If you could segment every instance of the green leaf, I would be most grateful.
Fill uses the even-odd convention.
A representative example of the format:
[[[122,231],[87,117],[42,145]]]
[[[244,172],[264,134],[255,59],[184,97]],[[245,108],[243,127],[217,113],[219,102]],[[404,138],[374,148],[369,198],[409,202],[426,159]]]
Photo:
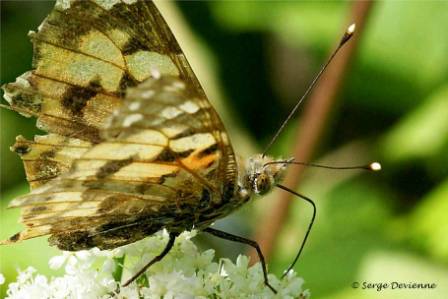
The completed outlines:
[[[386,136],[382,142],[382,150],[385,156],[392,160],[403,160],[417,158],[423,158],[434,155],[443,149],[448,140],[448,85],[445,85],[416,109],[401,120]]]
[[[433,256],[448,262],[448,219],[447,215],[448,209],[448,179],[447,179],[433,191],[423,198],[420,204],[415,210],[410,219],[411,237],[413,242],[424,248],[427,251]]]
[[[117,282],[121,282],[123,272],[123,268],[125,259],[125,255],[121,256],[123,257],[117,257],[119,258],[114,257],[113,259],[115,263],[115,268],[112,275],[115,281]]]

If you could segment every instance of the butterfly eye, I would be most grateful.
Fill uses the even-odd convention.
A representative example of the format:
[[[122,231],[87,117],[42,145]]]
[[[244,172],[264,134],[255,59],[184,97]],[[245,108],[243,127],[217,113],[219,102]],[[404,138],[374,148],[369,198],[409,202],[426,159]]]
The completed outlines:
[[[268,192],[271,187],[271,181],[269,177],[266,173],[261,173],[255,177],[254,184],[254,190],[256,193],[261,195],[266,193],[267,192]]]

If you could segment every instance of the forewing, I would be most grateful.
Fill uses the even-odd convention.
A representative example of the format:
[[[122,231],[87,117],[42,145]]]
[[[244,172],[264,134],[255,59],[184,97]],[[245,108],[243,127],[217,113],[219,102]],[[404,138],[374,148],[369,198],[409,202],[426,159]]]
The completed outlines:
[[[132,242],[164,227],[181,230],[193,227],[199,220],[201,210],[220,205],[233,196],[236,177],[234,157],[226,133],[214,123],[211,104],[200,99],[184,81],[172,76],[162,76],[156,80],[151,78],[129,90],[121,108],[115,111],[100,135],[103,141],[95,145],[74,160],[73,165],[67,173],[26,195],[16,199],[10,205],[14,207],[22,207],[22,222],[27,226],[26,230],[11,238],[10,242],[52,233],[51,241],[62,249],[75,250],[96,246],[108,248]]]
[[[13,149],[23,157],[28,180],[32,188],[39,186],[66,171],[74,156],[67,157],[66,152],[77,151],[73,144],[80,143],[84,146],[103,142],[99,129],[104,128],[111,113],[122,105],[124,95],[128,87],[133,86],[154,75],[168,75],[180,78],[201,107],[209,105],[205,94],[169,28],[152,1],[85,0],[79,1],[57,1],[54,9],[40,26],[38,32],[31,32],[30,36],[34,47],[33,70],[22,75],[13,83],[4,85],[5,96],[11,108],[24,115],[37,117],[38,127],[55,135],[47,137],[36,137],[59,142],[41,146],[40,141],[30,141],[20,138]],[[211,127],[224,131],[221,121],[215,111],[210,108],[206,114]]]
[[[151,1],[126,1],[135,3],[129,4],[118,1],[82,0],[84,1],[58,1],[51,13],[39,27],[38,32],[30,32],[30,36],[34,47],[33,70],[20,76],[15,83],[5,84],[5,96],[12,108],[23,114],[37,116],[39,127],[49,132],[99,143],[98,128],[103,127],[105,121],[112,111],[120,104],[127,87],[134,86],[151,76],[152,71],[177,76],[191,82],[196,88],[201,89],[176,41],[154,5]]]

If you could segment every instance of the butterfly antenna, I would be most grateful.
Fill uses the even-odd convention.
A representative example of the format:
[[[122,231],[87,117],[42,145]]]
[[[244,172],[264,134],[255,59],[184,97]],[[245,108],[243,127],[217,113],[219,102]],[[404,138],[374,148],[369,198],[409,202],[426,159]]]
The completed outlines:
[[[313,163],[301,162],[299,162],[291,160],[285,160],[281,161],[274,161],[268,162],[264,164],[264,167],[268,165],[275,164],[291,164],[312,167],[329,169],[340,170],[354,170],[356,169],[372,171],[377,172],[375,171],[379,171],[383,168],[379,162],[373,162],[369,164],[365,165],[351,166],[332,166]]]
[[[297,103],[284,121],[271,140],[263,152],[262,157],[265,157],[266,154],[278,137],[283,130],[286,125],[295,113],[303,101],[314,87],[321,76],[325,70],[331,62],[335,56],[343,46],[353,35],[355,31],[355,25],[354,23],[349,26],[344,34],[341,39],[339,44],[326,62],[322,67],[309,86],[303,95]]]
[[[312,205],[313,209],[313,212],[311,220],[304,238],[301,244],[300,248],[293,261],[290,265],[284,272],[281,277],[284,278],[294,267],[300,256],[302,252],[315,220],[317,211],[315,203],[309,198],[290,189],[282,185],[278,184],[275,186],[283,190],[299,197],[303,199]]]
[[[313,200],[287,187],[280,184],[278,184],[275,186],[298,197],[303,199],[307,202],[311,204],[313,208],[313,212],[312,217],[304,238],[300,246],[299,250],[290,266],[286,269],[282,276],[282,278],[286,276],[294,267],[300,256],[310,233],[316,217],[317,211],[316,205]],[[378,162],[373,162],[367,165],[338,167],[311,163],[302,162],[298,162],[291,160],[285,160],[283,161],[277,161],[269,162],[264,165],[265,166],[272,164],[293,164],[307,166],[322,168],[331,169],[362,169],[372,171],[377,171],[381,170],[381,164]]]

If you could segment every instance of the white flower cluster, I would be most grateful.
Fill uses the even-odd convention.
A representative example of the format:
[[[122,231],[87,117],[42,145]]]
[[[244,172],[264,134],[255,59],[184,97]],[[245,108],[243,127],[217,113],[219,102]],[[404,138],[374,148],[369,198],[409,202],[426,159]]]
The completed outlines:
[[[19,273],[16,282],[9,284],[6,297],[11,299],[34,298],[120,298],[124,299],[139,298],[157,299],[196,298],[309,298],[309,291],[302,291],[303,280],[292,273],[288,275],[282,280],[277,279],[274,275],[269,275],[269,282],[279,291],[276,295],[264,285],[262,269],[259,264],[248,268],[248,256],[239,256],[235,264],[227,259],[222,259],[217,262],[213,261],[215,251],[211,250],[200,252],[190,239],[194,236],[196,232],[185,232],[178,237],[172,250],[162,261],[155,264],[148,269],[144,275],[126,287],[120,286],[124,281],[162,251],[168,240],[168,234],[164,231],[153,236],[132,244],[108,251],[101,251],[95,248],[87,251],[71,252],[65,252],[60,256],[53,257],[49,262],[50,267],[54,270],[65,266],[65,274],[61,277],[53,277],[49,279],[43,275],[39,274],[31,267]]]

